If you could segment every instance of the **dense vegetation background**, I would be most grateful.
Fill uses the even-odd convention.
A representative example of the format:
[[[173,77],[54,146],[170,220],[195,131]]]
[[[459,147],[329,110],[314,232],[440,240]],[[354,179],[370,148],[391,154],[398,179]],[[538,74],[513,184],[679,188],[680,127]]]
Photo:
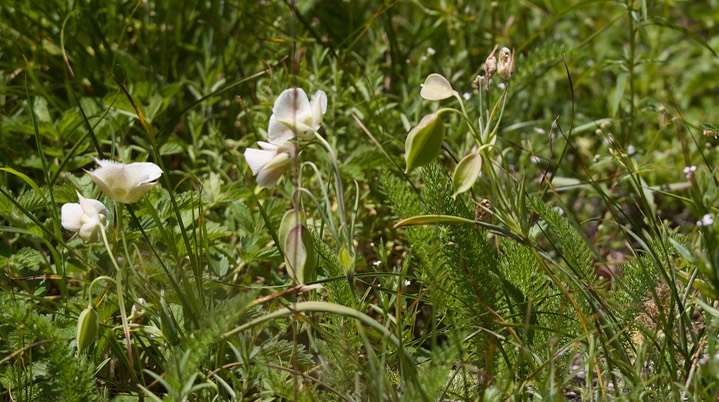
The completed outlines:
[[[719,62],[719,2],[633,1],[263,1],[9,1],[0,6],[0,363],[0,386],[4,400],[562,400],[706,400],[718,398],[719,261],[716,217]],[[258,187],[242,153],[266,138],[275,98],[291,86],[328,94],[319,140],[297,141],[299,159],[271,190]],[[118,204],[104,195],[85,172],[96,169],[95,159],[155,162],[165,171],[158,184],[136,204]],[[439,157],[405,175],[405,138],[424,116],[442,107],[459,107],[461,101],[470,120],[456,113],[443,114],[444,140]],[[470,127],[496,103],[496,145],[483,153],[482,175],[470,191],[453,197],[453,171],[461,158],[474,150]],[[107,242],[88,244],[62,227],[61,206],[78,201],[78,193],[104,202],[109,211]],[[303,244],[315,255],[303,285],[292,274],[280,225],[288,208],[302,209]],[[495,78],[482,97],[472,85],[496,44],[513,49],[516,68],[509,82]],[[433,102],[420,98],[420,86],[431,72],[446,76],[459,98]]]

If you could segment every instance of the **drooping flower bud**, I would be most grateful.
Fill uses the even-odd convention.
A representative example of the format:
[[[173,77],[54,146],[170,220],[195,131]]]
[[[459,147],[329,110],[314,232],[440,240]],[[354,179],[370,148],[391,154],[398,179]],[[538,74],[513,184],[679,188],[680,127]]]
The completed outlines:
[[[78,353],[79,354],[91,346],[95,339],[96,338],[99,326],[99,318],[97,313],[92,306],[88,306],[85,310],[82,311],[78,317],[78,321],[76,331],[76,342]]]

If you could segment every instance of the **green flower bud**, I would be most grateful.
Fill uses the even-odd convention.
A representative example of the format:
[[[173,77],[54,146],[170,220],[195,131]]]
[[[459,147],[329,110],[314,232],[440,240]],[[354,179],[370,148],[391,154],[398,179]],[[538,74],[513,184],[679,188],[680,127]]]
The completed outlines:
[[[439,113],[433,113],[423,117],[419,124],[410,131],[406,139],[405,150],[406,167],[405,174],[416,168],[427,164],[434,160],[439,153],[445,134],[445,128],[439,117]]]
[[[99,318],[97,313],[92,306],[89,306],[79,314],[76,332],[76,343],[79,355],[81,353],[90,347],[94,341],[97,335],[99,326]]]
[[[477,180],[481,172],[482,162],[482,158],[479,152],[472,152],[463,158],[457,165],[453,174],[453,186],[454,192],[452,196],[454,198],[459,194],[463,193],[471,189],[474,184]]]

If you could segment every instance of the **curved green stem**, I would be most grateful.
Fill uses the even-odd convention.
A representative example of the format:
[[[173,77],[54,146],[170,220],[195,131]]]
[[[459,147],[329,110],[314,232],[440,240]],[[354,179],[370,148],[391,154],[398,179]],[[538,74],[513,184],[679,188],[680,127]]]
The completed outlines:
[[[118,300],[124,336],[126,341],[126,348],[133,380],[135,377],[134,370],[132,370],[133,365],[132,351],[129,326],[128,324],[126,311],[124,303],[124,289],[122,280],[123,278],[123,272],[118,265],[114,255],[109,244],[105,230],[101,230],[104,245],[109,256],[109,258],[117,272],[117,278],[115,281],[117,289]]]
[[[328,302],[316,301],[307,301],[294,304],[290,307],[283,308],[255,319],[239,326],[221,336],[221,340],[225,340],[234,335],[268,321],[278,318],[283,317],[302,312],[318,312],[331,313],[349,317],[357,320],[362,324],[378,331],[392,343],[402,354],[405,359],[414,367],[414,359],[402,345],[400,341],[394,334],[373,318],[361,312],[343,305]]]

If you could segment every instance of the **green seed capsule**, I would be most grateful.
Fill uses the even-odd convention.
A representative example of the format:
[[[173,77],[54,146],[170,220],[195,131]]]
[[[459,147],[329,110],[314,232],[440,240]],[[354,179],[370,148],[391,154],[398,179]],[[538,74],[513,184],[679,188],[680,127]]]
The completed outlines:
[[[82,311],[78,318],[78,321],[76,333],[76,341],[78,352],[78,355],[91,346],[97,336],[99,325],[99,318],[97,312],[90,305],[84,310]]]

